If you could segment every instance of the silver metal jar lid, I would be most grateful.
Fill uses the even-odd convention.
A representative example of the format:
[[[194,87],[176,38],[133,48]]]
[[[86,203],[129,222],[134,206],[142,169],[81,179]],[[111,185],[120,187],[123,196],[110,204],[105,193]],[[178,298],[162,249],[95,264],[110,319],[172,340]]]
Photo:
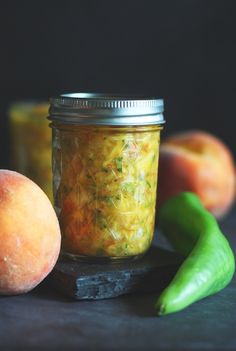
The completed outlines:
[[[163,99],[149,98],[143,96],[117,95],[94,93],[73,93],[71,94],[63,94],[57,97],[50,99],[49,119],[53,121],[69,124],[102,125],[113,125],[117,126],[138,125],[147,125],[164,124],[165,122],[163,114],[164,108]]]

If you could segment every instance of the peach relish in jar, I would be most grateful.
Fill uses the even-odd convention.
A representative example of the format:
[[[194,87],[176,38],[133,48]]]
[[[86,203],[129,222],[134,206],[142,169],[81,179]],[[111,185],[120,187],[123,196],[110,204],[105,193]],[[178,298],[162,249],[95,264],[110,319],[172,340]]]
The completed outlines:
[[[15,170],[25,175],[37,183],[52,201],[52,181],[51,158],[51,132],[47,118],[48,113],[49,103],[46,101],[23,100],[11,104],[9,108],[9,118],[11,149],[11,167]]]
[[[153,238],[157,187],[157,179],[160,133],[164,122],[163,113],[163,101],[158,99],[130,96],[114,96],[99,94],[79,94],[67,94],[51,99],[50,115],[51,125],[53,132],[52,144],[53,150],[53,179],[54,201],[62,232],[62,252],[74,258],[110,260],[136,258],[144,254],[149,248]]]

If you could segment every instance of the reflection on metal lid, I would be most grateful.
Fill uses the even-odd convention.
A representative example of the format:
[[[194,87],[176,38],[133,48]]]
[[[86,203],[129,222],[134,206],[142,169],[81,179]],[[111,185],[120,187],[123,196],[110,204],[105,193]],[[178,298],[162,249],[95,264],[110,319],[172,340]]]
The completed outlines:
[[[69,94],[63,94],[50,100],[51,105],[49,111],[50,115],[49,120],[70,124],[110,125],[115,125],[119,126],[126,125],[140,125],[163,124],[165,123],[163,115],[164,107],[163,99],[134,95],[120,95],[112,94],[90,93],[73,93]]]

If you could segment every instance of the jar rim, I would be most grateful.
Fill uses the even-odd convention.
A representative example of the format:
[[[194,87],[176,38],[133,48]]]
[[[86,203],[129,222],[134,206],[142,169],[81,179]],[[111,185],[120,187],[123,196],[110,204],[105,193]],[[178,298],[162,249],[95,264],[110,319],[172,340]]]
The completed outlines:
[[[62,123],[75,124],[111,125],[139,125],[160,124],[164,124],[165,122],[163,114],[164,108],[164,104],[163,99],[142,95],[120,94],[88,93],[70,93],[68,94],[62,94],[56,97],[50,99],[49,119],[52,121],[57,121]]]

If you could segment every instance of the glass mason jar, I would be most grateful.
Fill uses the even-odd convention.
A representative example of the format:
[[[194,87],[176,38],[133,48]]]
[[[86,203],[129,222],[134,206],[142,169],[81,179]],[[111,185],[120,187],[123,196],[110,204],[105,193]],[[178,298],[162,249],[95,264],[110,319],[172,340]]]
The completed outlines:
[[[67,94],[51,99],[50,115],[51,125],[53,132],[52,142],[53,152],[53,187],[55,208],[59,219],[62,233],[62,252],[73,258],[100,260],[111,260],[136,258],[143,255],[149,248],[153,238],[154,231],[160,132],[164,123],[163,112],[163,100],[138,97],[112,96],[100,94],[79,94]]]
[[[47,118],[48,113],[49,103],[43,101],[39,102],[33,101],[19,101],[11,105],[9,109],[10,134],[11,144],[11,167],[15,170],[23,174],[31,179],[41,187],[52,201],[52,181],[51,158],[51,132]]]

